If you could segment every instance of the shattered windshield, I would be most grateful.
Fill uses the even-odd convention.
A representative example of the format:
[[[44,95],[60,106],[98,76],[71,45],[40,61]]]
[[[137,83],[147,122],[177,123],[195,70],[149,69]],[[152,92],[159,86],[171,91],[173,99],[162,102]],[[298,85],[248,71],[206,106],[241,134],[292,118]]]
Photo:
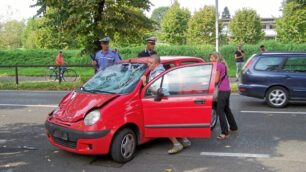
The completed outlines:
[[[121,64],[116,64],[112,66],[108,67],[104,70],[99,72],[92,78],[86,83],[84,85],[81,89],[82,91],[94,93],[102,93],[117,94],[121,94],[130,93],[135,87],[139,81],[141,76],[143,75],[147,68],[147,64],[139,64],[123,63],[119,63]]]

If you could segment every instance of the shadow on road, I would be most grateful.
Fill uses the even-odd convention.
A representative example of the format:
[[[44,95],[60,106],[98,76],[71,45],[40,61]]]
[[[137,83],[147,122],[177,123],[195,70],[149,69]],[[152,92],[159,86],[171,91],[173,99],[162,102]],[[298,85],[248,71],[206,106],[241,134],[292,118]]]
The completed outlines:
[[[44,125],[32,123],[19,123],[0,126],[0,171],[6,172],[10,171],[59,171],[95,171],[131,171],[135,172],[139,171],[169,171],[173,172],[180,171],[190,172],[219,171],[224,171],[228,172],[233,171],[257,171],[261,170],[270,172],[279,170],[273,162],[268,162],[272,159],[241,158],[231,157],[222,157],[200,156],[200,151],[215,152],[247,152],[251,150],[258,150],[258,153],[265,152],[269,153],[273,157],[282,158],[286,157],[291,158],[289,153],[294,153],[295,157],[300,149],[298,147],[305,148],[306,136],[302,130],[306,122],[306,117],[300,118],[297,121],[295,116],[275,116],[264,119],[247,116],[249,118],[247,123],[242,123],[246,116],[238,117],[240,124],[240,130],[238,134],[232,135],[229,140],[221,142],[216,140],[215,137],[219,131],[218,127],[213,134],[212,139],[192,139],[193,145],[179,154],[175,155],[168,155],[167,150],[172,147],[169,139],[157,139],[138,147],[138,151],[135,158],[132,161],[125,164],[119,164],[112,161],[109,156],[91,156],[79,155],[63,151],[51,146],[48,142],[44,132]],[[295,126],[285,124],[292,122],[294,119]],[[296,128],[300,128],[300,132],[295,132]],[[271,121],[278,122],[269,125]],[[231,148],[226,148],[229,144]],[[302,159],[304,157],[296,157]]]

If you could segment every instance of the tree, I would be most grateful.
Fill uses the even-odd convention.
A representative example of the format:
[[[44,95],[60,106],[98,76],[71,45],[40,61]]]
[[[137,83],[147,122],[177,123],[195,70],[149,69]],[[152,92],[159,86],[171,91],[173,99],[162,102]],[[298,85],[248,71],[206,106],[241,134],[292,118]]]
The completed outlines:
[[[306,0],[285,0],[285,3],[289,3],[293,2],[301,5],[304,6],[306,5]]]
[[[285,3],[283,11],[283,17],[282,17],[276,21],[276,23],[277,39],[283,42],[288,42],[305,43],[306,41],[306,7],[305,2],[306,1],[302,2],[298,0],[293,1],[293,0],[292,1]]]
[[[168,11],[169,7],[161,7],[154,9],[153,13],[152,11],[151,20],[152,20],[156,22],[159,28],[160,28],[160,24],[162,19],[166,13]]]
[[[37,3],[33,6],[41,6],[37,14],[42,14],[48,19],[47,23],[48,27],[54,31],[62,34],[68,40],[78,37],[84,42],[82,43],[87,51],[91,51],[97,47],[96,43],[99,38],[108,35],[116,41],[123,40],[130,40],[126,38],[135,38],[142,39],[142,34],[146,31],[152,28],[152,22],[144,15],[143,11],[149,9],[151,3],[147,0],[90,0],[86,1],[74,0],[66,0],[62,1],[54,0],[37,0]],[[68,46],[69,42],[67,42]]]
[[[22,46],[22,34],[25,26],[24,21],[11,20],[4,23],[0,31],[0,48],[21,48]]]
[[[237,11],[235,16],[234,16],[230,22],[229,27],[230,34],[232,35],[232,40],[236,43],[249,43],[253,44],[258,42],[259,40],[263,39],[264,34],[261,27],[261,20],[259,16],[256,12],[257,11],[250,9],[244,8],[241,10]]]
[[[60,33],[56,32],[55,32],[51,29],[49,27],[45,26],[45,21],[46,23],[47,19],[43,17],[39,18],[29,19],[25,28],[22,39],[24,49],[25,48],[45,48],[52,49],[56,48],[57,49],[61,49],[65,48],[64,41],[61,41],[60,37]],[[75,37],[74,39],[71,40],[75,40]],[[77,47],[72,47],[75,48]]]
[[[186,9],[181,9],[179,4],[176,0],[171,7],[169,9],[165,15],[161,22],[162,35],[162,39],[167,42],[173,44],[182,44],[186,43],[186,33],[188,26],[188,22],[190,18],[190,12]]]
[[[231,17],[228,7],[226,6],[223,11],[222,14],[221,18],[224,19],[230,19]]]
[[[189,21],[188,26],[187,39],[188,37],[188,43],[195,44],[214,44],[215,42],[215,35],[216,37],[215,28],[216,30],[215,23],[215,13],[216,11],[214,6],[204,6],[204,8],[202,8],[198,11],[194,13],[194,14]],[[219,34],[222,27],[221,22],[219,25]]]
[[[37,45],[38,39],[38,22],[37,20],[39,19],[29,19],[27,22],[26,28],[25,28],[22,39],[24,49],[25,48],[42,48]]]

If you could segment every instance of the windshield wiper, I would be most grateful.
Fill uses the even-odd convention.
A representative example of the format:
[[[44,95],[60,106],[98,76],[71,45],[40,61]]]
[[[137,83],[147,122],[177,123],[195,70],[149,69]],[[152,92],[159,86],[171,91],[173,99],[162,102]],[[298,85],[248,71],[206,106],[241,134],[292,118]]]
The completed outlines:
[[[107,91],[99,90],[96,89],[92,90],[88,90],[94,93],[98,93],[96,92],[101,93],[113,94],[117,94],[116,93]]]
[[[91,93],[106,93],[111,94],[115,94],[117,93],[107,91],[99,90],[95,89],[91,90],[84,89],[86,88],[84,87],[79,88],[83,91]]]
[[[85,89],[86,88],[82,86],[81,88],[80,86],[80,90],[86,92],[95,93],[93,91]]]

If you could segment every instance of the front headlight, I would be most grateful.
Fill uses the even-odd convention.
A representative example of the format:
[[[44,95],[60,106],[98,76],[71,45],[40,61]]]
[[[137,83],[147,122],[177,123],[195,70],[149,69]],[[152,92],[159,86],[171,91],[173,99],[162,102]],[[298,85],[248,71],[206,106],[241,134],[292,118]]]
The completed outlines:
[[[60,109],[58,105],[54,110],[49,113],[49,116],[53,116],[52,115],[57,113]]]
[[[84,124],[88,126],[93,125],[99,120],[101,115],[99,109],[95,109],[97,110],[94,110],[88,113],[85,118],[84,120]]]

